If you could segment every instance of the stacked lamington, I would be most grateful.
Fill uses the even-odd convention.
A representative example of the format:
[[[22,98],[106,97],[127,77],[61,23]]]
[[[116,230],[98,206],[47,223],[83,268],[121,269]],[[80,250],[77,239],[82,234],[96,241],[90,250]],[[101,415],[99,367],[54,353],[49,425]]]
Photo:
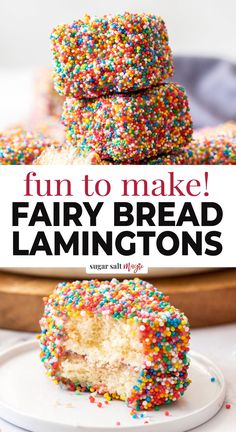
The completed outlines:
[[[56,91],[65,97],[62,119],[65,128],[67,143],[75,146],[82,156],[95,151],[102,163],[134,164],[147,163],[156,158],[181,151],[192,139],[192,123],[185,89],[176,84],[166,82],[173,73],[172,56],[165,24],[161,18],[150,14],[135,14],[125,13],[124,15],[106,16],[101,18],[85,16],[82,20],[75,21],[70,25],[60,25],[55,28],[51,36],[54,62],[54,80]]]

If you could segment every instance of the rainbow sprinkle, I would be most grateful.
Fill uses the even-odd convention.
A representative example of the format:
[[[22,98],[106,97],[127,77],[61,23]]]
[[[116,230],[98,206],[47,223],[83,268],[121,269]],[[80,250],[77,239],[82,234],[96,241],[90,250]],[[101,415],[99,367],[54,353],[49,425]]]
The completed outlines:
[[[147,88],[160,82],[164,81],[172,75],[173,70],[171,49],[168,44],[168,37],[166,28],[162,18],[151,14],[132,14],[127,12],[122,15],[106,15],[100,18],[86,15],[83,19],[75,21],[70,25],[66,24],[58,25],[51,34],[52,51],[54,62],[54,77],[55,87],[59,94],[79,98],[91,98],[114,92],[122,92]]]
[[[19,128],[15,129],[9,129],[5,131],[0,133],[0,165],[13,165],[32,164],[35,159],[39,156],[42,151],[50,145],[57,142],[45,137],[39,133],[35,133]]]
[[[128,159],[123,161],[106,159],[102,159],[96,152],[88,153],[81,154],[81,150],[76,147],[68,146],[64,147],[63,164],[80,164],[83,159],[85,164],[111,165],[122,164],[161,165],[196,165],[200,164],[219,165],[232,165],[236,164],[236,124],[232,123],[227,123],[214,128],[200,129],[194,133],[194,139],[184,147],[175,152],[151,158],[143,159],[137,162]],[[41,160],[45,160],[45,164],[56,164],[56,160],[62,152],[58,146],[53,151],[49,148],[42,153],[42,157],[38,158],[39,164],[42,164]]]
[[[236,123],[230,122],[218,126],[214,128],[210,128],[196,131],[192,145],[189,151],[191,159],[190,160],[192,164],[229,165],[236,164]]]
[[[151,158],[163,153],[168,153],[186,145],[192,138],[192,123],[186,94],[184,89],[176,84],[171,83],[160,85],[147,90],[126,94],[116,94],[88,100],[72,98],[67,98],[64,104],[64,109],[62,119],[65,128],[67,141],[79,147],[83,151],[95,150],[102,159],[122,162],[126,161],[139,163],[143,158]]]
[[[127,398],[128,405],[133,408],[131,414],[135,415],[141,410],[158,409],[158,405],[167,404],[178,399],[184,393],[190,382],[187,375],[189,364],[187,353],[189,349],[189,325],[186,316],[169,303],[168,297],[151,284],[136,278],[132,280],[125,280],[121,282],[115,279],[101,282],[97,280],[83,281],[78,281],[71,283],[60,283],[52,294],[45,301],[45,311],[40,323],[42,331],[40,338],[41,360],[46,368],[49,376],[57,383],[61,383],[72,391],[94,391],[103,394],[105,389],[94,383],[93,388],[83,387],[79,384],[62,378],[59,371],[60,361],[64,354],[63,344],[67,337],[65,327],[68,319],[86,315],[108,315],[118,320],[127,320],[131,323],[136,323],[139,328],[139,336],[144,356],[143,363],[136,385],[132,389]],[[120,399],[119,395],[110,395],[106,393],[105,397],[108,401],[112,398]],[[90,395],[90,402],[95,403],[95,398]]]
[[[174,152],[168,155],[162,156],[158,158],[143,162],[146,164],[155,165],[163,164],[164,165],[220,165],[236,165],[236,123],[229,122],[218,126],[214,128],[208,128],[200,129],[194,133],[193,140],[184,148],[178,152]]]

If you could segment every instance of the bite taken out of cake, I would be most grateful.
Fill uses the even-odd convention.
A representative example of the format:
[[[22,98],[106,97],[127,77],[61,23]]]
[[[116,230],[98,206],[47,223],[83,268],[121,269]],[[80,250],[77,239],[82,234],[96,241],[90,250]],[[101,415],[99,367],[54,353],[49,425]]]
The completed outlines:
[[[87,280],[68,283],[60,283],[52,294],[45,301],[45,311],[40,323],[42,332],[40,337],[41,359],[50,377],[57,383],[72,391],[86,391],[104,395],[108,399],[119,399],[127,402],[130,407],[139,410],[150,410],[177,400],[183,395],[190,382],[188,375],[189,360],[187,356],[190,336],[188,320],[185,315],[169,303],[168,297],[151,284],[137,278],[120,282],[115,279],[109,281]]]

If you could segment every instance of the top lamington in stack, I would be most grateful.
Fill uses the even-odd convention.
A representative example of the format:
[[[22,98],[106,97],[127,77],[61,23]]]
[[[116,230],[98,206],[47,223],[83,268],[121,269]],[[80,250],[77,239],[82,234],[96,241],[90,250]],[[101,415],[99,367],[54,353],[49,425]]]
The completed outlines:
[[[182,87],[166,81],[173,73],[172,56],[165,24],[160,17],[149,14],[138,14],[124,13],[124,15],[106,16],[101,18],[85,16],[82,20],[75,21],[70,25],[64,24],[56,27],[51,36],[54,65],[54,79],[55,87],[59,94],[66,96],[62,118],[66,133],[67,142],[78,147],[84,153],[95,150],[102,159],[115,163],[139,163],[146,159],[178,151],[192,139],[192,125],[186,93]]]

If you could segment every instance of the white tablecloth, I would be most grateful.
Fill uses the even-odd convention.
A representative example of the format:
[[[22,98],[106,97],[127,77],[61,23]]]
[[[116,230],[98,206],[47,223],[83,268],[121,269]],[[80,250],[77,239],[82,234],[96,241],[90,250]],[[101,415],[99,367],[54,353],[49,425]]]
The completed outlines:
[[[226,402],[231,404],[231,409],[225,409],[225,403],[221,410],[212,420],[193,430],[199,432],[236,432],[236,324],[229,325],[192,330],[192,340],[191,345],[192,349],[208,357],[220,367],[225,377],[227,385],[227,391]],[[33,337],[33,334],[12,331],[0,330],[0,350],[3,350],[15,344],[29,339]],[[0,419],[0,432],[20,432],[22,430],[5,422]]]

